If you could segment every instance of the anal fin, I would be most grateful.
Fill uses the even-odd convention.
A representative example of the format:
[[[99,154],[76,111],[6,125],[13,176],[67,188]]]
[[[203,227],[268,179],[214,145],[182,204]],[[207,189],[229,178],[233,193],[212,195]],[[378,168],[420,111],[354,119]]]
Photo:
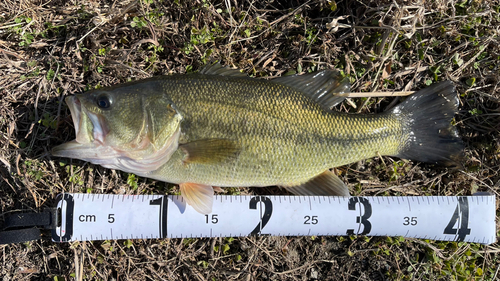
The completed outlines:
[[[292,193],[298,195],[315,196],[313,195],[326,196],[350,196],[348,188],[335,174],[327,170],[321,174],[311,179],[307,182],[300,185],[295,186],[283,187]]]
[[[208,185],[199,184],[191,183],[181,183],[180,188],[181,194],[186,201],[188,205],[192,206],[196,211],[202,214],[208,214],[212,212],[213,201],[214,193],[212,186]]]

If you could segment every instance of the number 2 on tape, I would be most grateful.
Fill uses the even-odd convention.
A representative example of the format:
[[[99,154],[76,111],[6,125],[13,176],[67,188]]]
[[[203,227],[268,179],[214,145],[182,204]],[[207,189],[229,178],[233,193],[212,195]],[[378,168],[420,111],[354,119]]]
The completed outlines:
[[[268,197],[262,196],[258,196],[251,198],[251,199],[249,203],[249,208],[252,209],[256,210],[257,208],[257,202],[261,202],[260,207],[261,205],[260,212],[261,212],[260,216],[261,218],[259,222],[252,232],[251,231],[250,235],[262,235],[261,232],[262,230],[266,225],[269,221],[271,217],[273,209],[272,202]],[[262,207],[264,207],[264,210],[262,210]]]

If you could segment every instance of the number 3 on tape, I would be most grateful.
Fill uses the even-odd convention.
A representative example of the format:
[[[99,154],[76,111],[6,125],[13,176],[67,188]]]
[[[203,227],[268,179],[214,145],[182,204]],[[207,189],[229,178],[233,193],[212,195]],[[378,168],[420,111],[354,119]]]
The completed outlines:
[[[372,216],[372,207],[368,199],[361,197],[351,197],[348,202],[348,210],[352,210],[355,211],[358,202],[360,206],[360,216],[356,216],[356,221],[359,225],[358,231],[356,234],[353,229],[348,229],[346,233],[347,235],[351,235],[360,234],[365,235],[370,232],[372,227],[371,223],[368,219]],[[362,224],[363,228],[363,232],[359,232]],[[364,212],[362,214],[361,205],[363,206]]]

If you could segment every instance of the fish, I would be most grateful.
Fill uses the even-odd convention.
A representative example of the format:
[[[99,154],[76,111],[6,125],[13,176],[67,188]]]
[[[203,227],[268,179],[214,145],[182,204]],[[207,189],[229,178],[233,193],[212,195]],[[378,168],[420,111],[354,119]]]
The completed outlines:
[[[225,67],[218,63],[208,65],[196,73],[159,76],[98,89],[69,96],[65,99],[73,120],[76,139],[52,148],[52,156],[79,159],[111,169],[119,170],[140,176],[179,185],[181,194],[188,204],[201,214],[212,213],[214,187],[252,187],[279,186],[294,194],[309,195],[350,196],[348,187],[332,172],[333,168],[381,155],[390,156],[443,165],[454,165],[460,161],[464,146],[456,128],[451,124],[458,109],[459,101],[453,82],[447,81],[439,82],[417,92],[391,109],[379,114],[351,114],[332,109],[347,97],[350,91],[350,82],[338,70],[323,70],[307,74],[287,76],[267,80],[250,77],[238,70]]]

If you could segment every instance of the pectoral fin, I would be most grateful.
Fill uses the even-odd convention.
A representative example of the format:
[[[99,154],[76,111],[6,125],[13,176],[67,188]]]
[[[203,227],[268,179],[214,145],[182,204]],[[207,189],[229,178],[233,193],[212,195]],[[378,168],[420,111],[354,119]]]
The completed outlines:
[[[190,183],[181,183],[180,188],[181,194],[186,201],[188,205],[192,206],[197,212],[204,214],[208,214],[212,212],[213,201],[214,193],[212,186],[200,184]]]
[[[328,196],[350,196],[348,188],[338,177],[328,170],[313,178],[307,182],[303,184],[297,186],[283,187],[292,193],[299,195],[305,195],[309,196],[313,195]]]
[[[208,139],[191,142],[178,146],[186,153],[186,157],[184,159],[184,163],[203,163],[205,164],[222,162],[229,158],[235,157],[241,150],[239,145],[235,141],[226,139]]]

